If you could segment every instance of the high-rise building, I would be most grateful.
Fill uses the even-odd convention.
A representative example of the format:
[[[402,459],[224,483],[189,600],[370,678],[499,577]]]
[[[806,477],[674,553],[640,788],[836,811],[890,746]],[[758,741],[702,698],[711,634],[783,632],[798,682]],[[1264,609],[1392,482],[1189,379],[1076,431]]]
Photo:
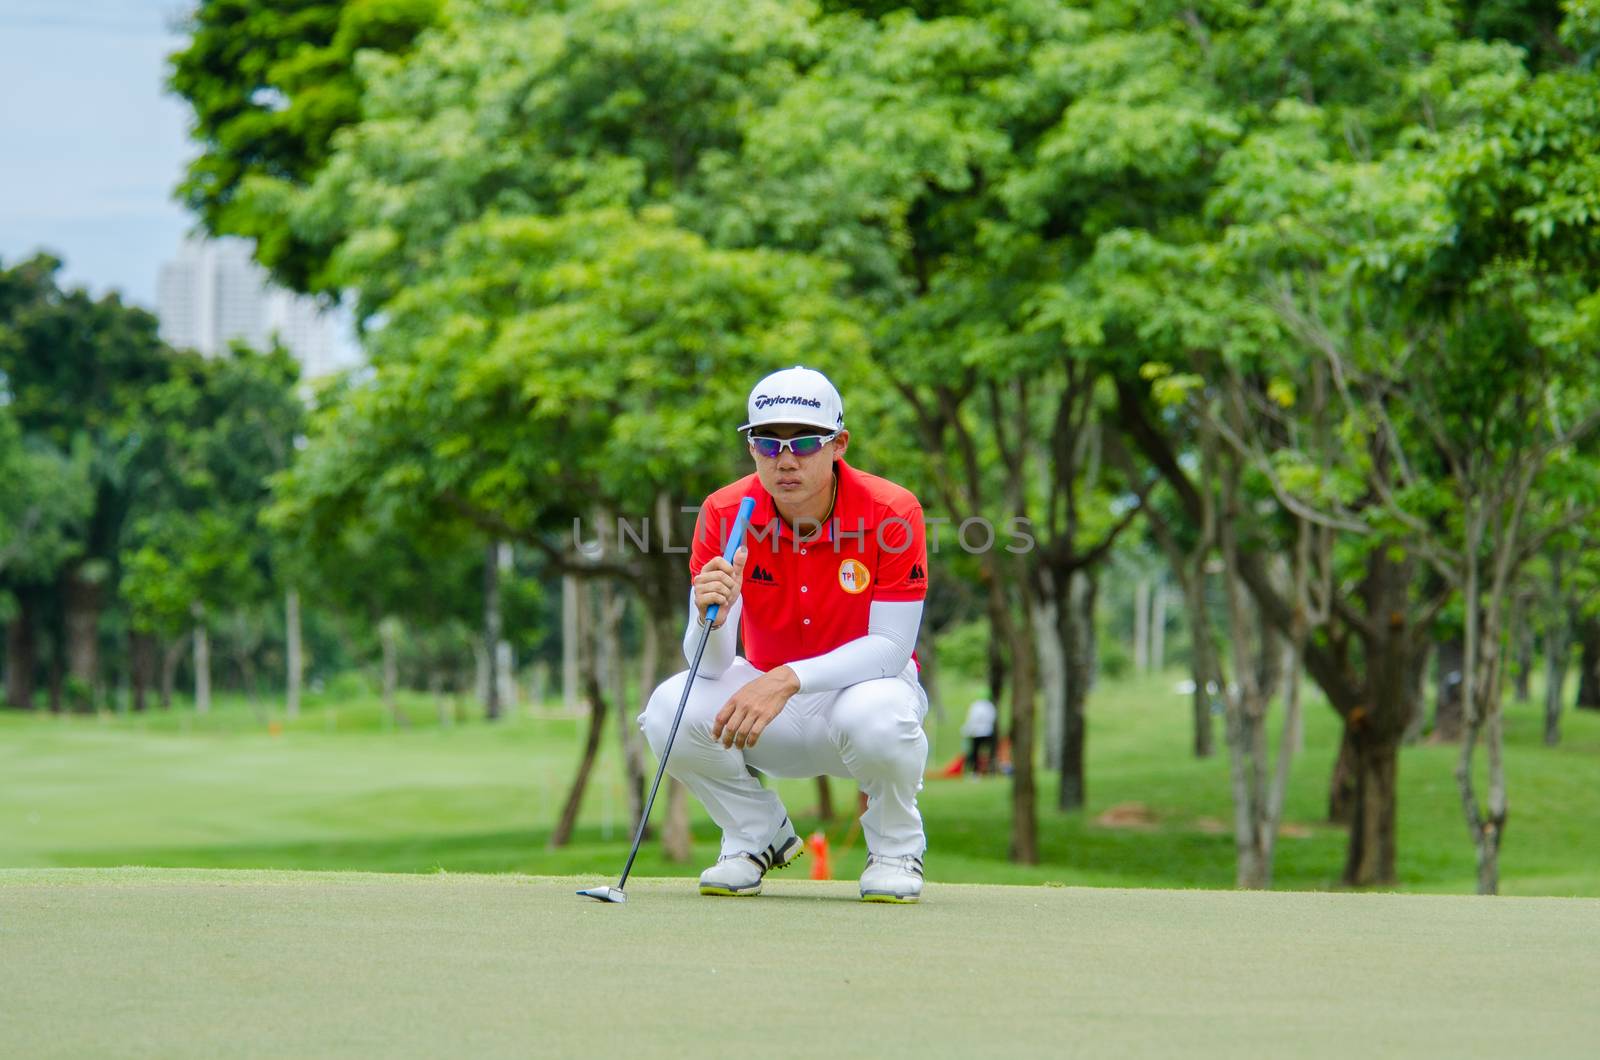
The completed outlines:
[[[316,302],[271,285],[265,271],[251,259],[249,242],[239,239],[206,240],[190,237],[181,244],[176,259],[162,265],[158,281],[157,308],[162,338],[171,345],[215,357],[237,339],[257,349],[266,349],[275,336],[300,363],[303,378],[313,379],[356,364],[359,356],[343,314],[321,308]]]

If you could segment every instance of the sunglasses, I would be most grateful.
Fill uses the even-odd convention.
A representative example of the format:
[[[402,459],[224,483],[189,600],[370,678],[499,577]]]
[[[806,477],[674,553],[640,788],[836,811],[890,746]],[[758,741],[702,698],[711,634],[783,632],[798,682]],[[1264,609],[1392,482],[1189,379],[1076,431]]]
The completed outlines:
[[[813,455],[821,450],[823,446],[837,437],[838,432],[824,435],[804,435],[785,439],[749,434],[748,442],[758,455],[767,458],[776,458],[786,449],[801,457]]]

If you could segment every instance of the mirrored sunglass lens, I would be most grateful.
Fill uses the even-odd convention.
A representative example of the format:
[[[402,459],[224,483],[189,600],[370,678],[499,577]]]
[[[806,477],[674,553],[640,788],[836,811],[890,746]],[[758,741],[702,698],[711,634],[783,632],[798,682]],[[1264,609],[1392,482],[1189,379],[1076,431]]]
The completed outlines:
[[[805,436],[791,439],[791,446],[796,455],[805,456],[816,453],[822,446],[822,438],[818,436]]]
[[[752,437],[751,442],[759,455],[770,458],[777,456],[781,448],[781,441],[777,439],[761,437]]]

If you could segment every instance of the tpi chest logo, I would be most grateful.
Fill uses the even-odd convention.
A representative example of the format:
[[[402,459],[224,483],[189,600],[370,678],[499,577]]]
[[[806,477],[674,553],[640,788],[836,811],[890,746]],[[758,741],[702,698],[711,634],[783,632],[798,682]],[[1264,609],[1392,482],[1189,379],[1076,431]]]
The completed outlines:
[[[857,594],[863,592],[869,587],[871,579],[871,573],[864,563],[852,558],[847,558],[841,562],[838,572],[839,585],[846,593]]]

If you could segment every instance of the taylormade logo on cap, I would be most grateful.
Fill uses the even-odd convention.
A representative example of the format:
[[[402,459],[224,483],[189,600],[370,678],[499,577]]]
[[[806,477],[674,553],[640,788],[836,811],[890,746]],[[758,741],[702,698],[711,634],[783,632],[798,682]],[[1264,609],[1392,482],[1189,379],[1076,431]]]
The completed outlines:
[[[836,389],[826,376],[812,369],[797,366],[773,373],[760,381],[752,390],[748,402],[748,421],[739,427],[740,431],[771,424],[798,424],[817,427],[827,432],[842,430],[844,423],[842,401]]]
[[[753,407],[759,410],[775,404],[793,404],[804,405],[819,409],[823,406],[819,399],[794,396],[779,396],[771,397],[764,395],[758,395],[753,398]]]

